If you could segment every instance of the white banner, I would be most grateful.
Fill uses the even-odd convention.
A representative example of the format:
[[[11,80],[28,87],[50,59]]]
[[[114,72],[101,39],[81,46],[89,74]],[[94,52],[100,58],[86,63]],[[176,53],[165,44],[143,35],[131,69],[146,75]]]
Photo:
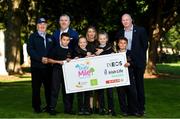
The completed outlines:
[[[86,91],[100,89],[108,88],[113,87],[117,87],[121,86],[130,85],[128,70],[129,69],[123,66],[127,62],[125,53],[115,53],[113,54],[105,55],[92,57],[86,58],[82,58],[74,60],[71,60],[71,61],[67,63],[67,61],[63,66],[63,70],[64,78],[66,93],[72,93]]]

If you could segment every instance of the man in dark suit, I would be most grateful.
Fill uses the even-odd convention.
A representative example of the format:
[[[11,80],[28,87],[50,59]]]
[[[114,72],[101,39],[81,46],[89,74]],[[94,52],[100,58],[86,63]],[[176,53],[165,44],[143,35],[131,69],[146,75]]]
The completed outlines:
[[[51,65],[47,64],[47,56],[48,54],[51,50],[54,44],[52,38],[52,36],[46,33],[47,24],[45,19],[44,18],[40,18],[37,22],[37,31],[30,35],[28,44],[27,49],[28,47],[28,52],[30,56],[31,62],[31,67],[32,85],[32,106],[35,112],[38,113],[42,112],[41,105],[40,93],[40,89],[42,84],[44,85],[45,93],[45,97],[47,106],[46,107],[44,111],[48,111],[50,102],[51,83],[51,79],[52,69]]]
[[[73,29],[69,27],[70,25],[70,17],[66,14],[62,14],[59,19],[60,29],[57,29],[53,34],[53,36],[57,43],[59,43],[59,40],[62,33],[68,33],[70,35],[70,39],[69,48],[72,50],[74,50],[76,47],[78,43],[78,39],[79,37],[77,32]]]
[[[59,42],[60,44],[62,43],[58,41],[60,40],[58,39],[62,39],[60,38],[62,33],[68,33],[70,37],[70,42],[68,46],[69,46],[70,50],[72,50],[72,56],[73,56],[75,52],[75,48],[76,48],[78,43],[78,39],[79,37],[77,32],[68,26],[70,26],[70,17],[66,14],[62,14],[59,19],[60,29],[56,30],[53,34],[54,39],[59,46]],[[68,98],[68,100],[63,97],[64,109],[65,109],[64,111],[65,113],[69,113],[73,114],[74,112],[72,111],[73,105],[73,96],[74,98],[73,94],[69,94],[70,98]],[[62,92],[64,96],[65,95],[64,92]],[[64,83],[62,84],[63,86],[64,88]]]
[[[116,38],[123,36],[127,38],[128,40],[128,44],[127,49],[131,51],[133,61],[134,61],[134,72],[136,87],[137,91],[138,105],[138,110],[140,115],[144,115],[145,107],[145,102],[144,85],[144,73],[146,65],[146,52],[148,45],[148,41],[147,34],[144,28],[133,25],[131,16],[128,14],[124,14],[122,17],[121,21],[124,27],[125,28],[118,32],[118,33],[116,36]]]

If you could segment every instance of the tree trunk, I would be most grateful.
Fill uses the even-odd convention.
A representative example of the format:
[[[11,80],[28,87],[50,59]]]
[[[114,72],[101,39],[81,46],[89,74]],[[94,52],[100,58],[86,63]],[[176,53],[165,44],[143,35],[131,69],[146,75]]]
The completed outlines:
[[[146,71],[146,73],[151,74],[157,74],[156,67],[157,52],[158,43],[157,42],[153,37],[149,37],[151,38],[148,40],[150,40],[149,45],[148,56],[149,54],[148,59],[148,61]]]
[[[163,5],[163,0],[158,0],[160,1],[155,2],[155,6],[157,10],[157,12],[150,20],[150,28],[149,32],[150,36],[149,41],[150,45],[149,43],[148,61],[146,69],[146,73],[151,74],[157,74],[156,66],[158,54],[157,52],[158,44],[160,40],[162,33],[162,20],[161,16]],[[152,13],[153,11],[150,13],[153,14],[155,13]]]
[[[22,73],[20,63],[20,54],[21,42],[20,38],[21,24],[21,18],[20,5],[21,0],[9,0],[8,3],[9,8],[8,11],[7,25],[6,36],[6,59],[7,57],[6,62],[7,70],[10,74],[15,73]]]

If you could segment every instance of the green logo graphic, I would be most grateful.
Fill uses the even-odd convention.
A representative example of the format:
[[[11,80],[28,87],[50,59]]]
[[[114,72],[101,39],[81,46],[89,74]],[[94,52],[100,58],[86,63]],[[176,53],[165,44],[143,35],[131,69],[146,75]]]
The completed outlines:
[[[97,79],[92,79],[90,80],[91,86],[99,85],[98,84],[98,83]]]

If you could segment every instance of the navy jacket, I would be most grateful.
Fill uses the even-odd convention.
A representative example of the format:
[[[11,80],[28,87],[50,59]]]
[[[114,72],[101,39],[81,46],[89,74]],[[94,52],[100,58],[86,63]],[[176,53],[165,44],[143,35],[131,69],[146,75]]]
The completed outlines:
[[[44,42],[44,38],[39,35],[38,32],[36,32],[30,35],[27,47],[28,53],[30,55],[31,63],[31,67],[38,68],[46,68],[47,66],[48,65],[43,64],[41,60],[42,60],[42,57],[47,57],[54,46],[54,42],[51,35],[47,34],[46,35],[46,47],[45,49]]]
[[[134,62],[134,66],[140,68],[145,68],[146,64],[146,53],[148,46],[148,41],[147,34],[144,28],[143,27],[133,26],[133,34],[132,43],[131,50],[132,58]],[[124,36],[124,29],[122,29],[122,30],[118,32],[116,36],[116,39],[117,41],[120,36]]]
[[[72,51],[73,50],[77,47],[78,41],[78,37],[79,39],[78,33],[74,30],[70,28],[69,28],[68,32],[70,36],[70,40],[69,47]],[[60,30],[59,28],[58,30],[56,30],[53,34],[54,39],[57,44],[59,44]]]

